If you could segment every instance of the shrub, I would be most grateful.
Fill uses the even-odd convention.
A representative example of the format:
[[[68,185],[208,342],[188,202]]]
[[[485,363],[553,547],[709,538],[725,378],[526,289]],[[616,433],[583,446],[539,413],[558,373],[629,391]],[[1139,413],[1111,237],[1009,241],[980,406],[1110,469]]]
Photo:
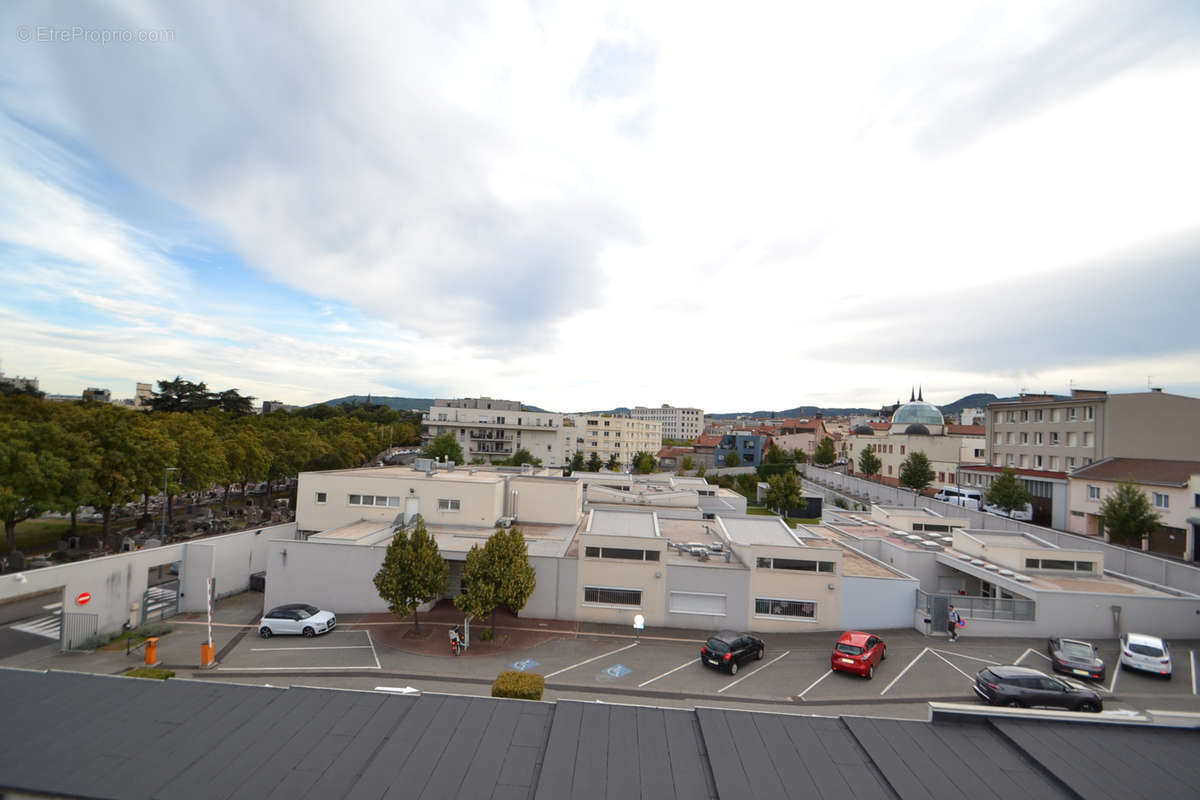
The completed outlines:
[[[499,697],[534,700],[541,700],[545,683],[544,677],[539,674],[514,671],[505,671],[499,673],[493,685],[491,693],[493,697]]]
[[[147,667],[140,667],[127,671],[124,675],[128,677],[153,679],[164,680],[174,677],[175,673],[173,670]]]
[[[494,632],[490,629],[484,629],[478,634],[479,638],[483,641],[491,641],[494,637]]]
[[[846,500],[840,497],[836,497],[833,504],[839,508],[848,509],[848,505]]]

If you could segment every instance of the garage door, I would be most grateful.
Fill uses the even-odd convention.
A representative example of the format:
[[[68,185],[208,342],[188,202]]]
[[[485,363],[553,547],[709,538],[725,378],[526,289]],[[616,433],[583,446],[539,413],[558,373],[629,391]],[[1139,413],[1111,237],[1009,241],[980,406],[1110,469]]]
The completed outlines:
[[[683,613],[726,616],[726,595],[719,594],[671,591],[669,595],[669,611],[673,613]]]

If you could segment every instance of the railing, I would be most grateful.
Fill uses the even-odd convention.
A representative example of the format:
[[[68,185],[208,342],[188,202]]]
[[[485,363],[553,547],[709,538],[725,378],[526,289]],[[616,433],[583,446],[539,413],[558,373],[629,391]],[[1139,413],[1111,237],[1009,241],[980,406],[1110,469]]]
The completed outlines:
[[[917,590],[917,609],[928,615],[932,612],[931,598],[937,596],[945,597],[948,601],[963,618],[981,620],[1035,621],[1036,615],[1036,601],[1022,598],[999,598],[942,594],[944,595],[931,595],[921,590]]]

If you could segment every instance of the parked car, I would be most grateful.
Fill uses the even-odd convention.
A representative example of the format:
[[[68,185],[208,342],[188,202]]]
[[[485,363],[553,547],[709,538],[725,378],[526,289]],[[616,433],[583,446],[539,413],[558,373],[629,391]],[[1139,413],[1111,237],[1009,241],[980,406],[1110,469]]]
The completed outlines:
[[[1129,668],[1159,674],[1170,680],[1172,673],[1172,660],[1167,642],[1159,637],[1135,633],[1125,633],[1120,638],[1120,664],[1122,668]]]
[[[998,665],[984,668],[978,672],[974,687],[974,692],[988,704],[1015,707],[1029,707],[1036,706],[1061,708],[1073,711],[1098,712],[1102,711],[1102,700],[1097,692],[1084,686],[1060,678],[1048,676],[1031,668],[1014,665],[1004,666]]]
[[[964,489],[952,486],[944,486],[934,495],[934,499],[973,510],[977,510],[981,507],[983,498],[980,491],[973,489]]]
[[[295,634],[302,635],[308,638],[331,631],[336,625],[336,617],[333,612],[323,611],[312,605],[298,603],[276,607],[265,614],[258,625],[261,638],[269,638],[273,635]]]
[[[1047,651],[1054,671],[1081,677],[1103,681],[1106,674],[1105,662],[1098,656],[1095,646],[1089,642],[1064,638],[1049,638],[1047,645]]]
[[[1032,505],[1027,503],[1023,509],[1013,509],[1010,513],[997,506],[989,504],[985,504],[983,508],[986,512],[1020,521],[1032,521],[1033,517],[1033,512]]]
[[[722,631],[711,635],[700,651],[701,662],[709,666],[728,670],[731,675],[736,674],[741,663],[753,659],[762,659],[765,651],[765,645],[762,640],[748,634],[731,631]]]
[[[886,659],[886,645],[878,636],[860,631],[849,631],[842,634],[835,646],[831,658],[831,670],[836,671],[844,671],[859,675],[867,679],[873,678],[875,669],[881,661]]]

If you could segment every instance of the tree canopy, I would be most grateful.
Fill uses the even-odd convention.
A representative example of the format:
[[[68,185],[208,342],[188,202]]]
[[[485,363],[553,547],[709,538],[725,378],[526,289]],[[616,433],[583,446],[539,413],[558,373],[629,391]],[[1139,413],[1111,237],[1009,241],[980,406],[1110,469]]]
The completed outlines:
[[[592,472],[598,472],[603,468],[604,464],[597,452],[593,451],[587,459],[586,466],[587,471]]]
[[[999,476],[994,479],[986,494],[986,502],[998,507],[1005,512],[1011,514],[1014,510],[1023,509],[1032,501],[1032,495],[1028,489],[1018,477],[1015,470],[1010,467],[1005,467]]]
[[[858,471],[868,476],[878,475],[882,466],[881,460],[869,446],[860,453],[858,460]]]
[[[724,466],[731,468],[740,466],[742,461],[740,455],[735,451],[730,451],[724,458]]]
[[[439,435],[432,439],[422,452],[422,456],[426,458],[451,461],[460,464],[464,462],[462,449],[454,435],[450,432]]]
[[[793,471],[769,476],[767,480],[768,488],[765,498],[767,506],[775,509],[782,516],[786,516],[789,510],[800,507],[803,503],[803,499],[801,491],[801,483],[796,473]]]
[[[912,451],[901,464],[899,475],[899,484],[919,492],[933,481],[935,474],[927,455],[921,451]]]
[[[1144,492],[1133,481],[1121,481],[1102,502],[1099,515],[1106,532],[1114,542],[1140,548],[1142,537],[1157,529],[1160,517],[1153,509]]]
[[[633,471],[638,474],[650,474],[656,471],[657,467],[657,461],[652,454],[646,451],[638,451],[634,456],[632,460]]]
[[[412,530],[397,529],[387,549],[383,563],[373,580],[379,594],[388,604],[389,611],[400,618],[413,614],[414,629],[419,630],[417,607],[436,598],[445,590],[449,566],[442,557],[435,541],[426,528],[424,521],[418,516]]]
[[[494,610],[501,605],[516,613],[522,609],[536,586],[536,574],[528,559],[527,545],[519,528],[497,528],[482,548],[475,544],[468,553],[463,571],[464,592],[453,600],[458,609],[477,618],[491,616],[492,630],[495,630]]]
[[[836,459],[836,450],[832,438],[827,436],[822,439],[815,452],[813,458],[815,464],[821,466],[827,466],[833,464]]]
[[[621,467],[621,462],[619,457],[614,452],[609,458],[605,465],[605,467],[611,471],[618,471]]]

